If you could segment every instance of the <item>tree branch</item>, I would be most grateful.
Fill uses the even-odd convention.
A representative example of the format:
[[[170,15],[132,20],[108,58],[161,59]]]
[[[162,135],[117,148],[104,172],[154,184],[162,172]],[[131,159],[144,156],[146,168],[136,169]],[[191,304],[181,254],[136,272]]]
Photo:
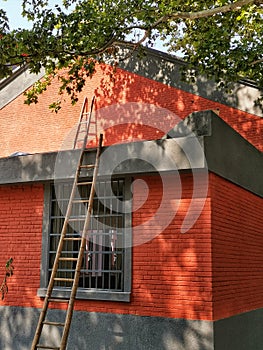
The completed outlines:
[[[256,60],[250,63],[250,65],[255,65],[263,62],[263,59],[259,59],[257,60]]]
[[[223,6],[196,12],[178,12],[163,16],[156,21],[149,27],[137,25],[130,26],[125,30],[129,31],[133,29],[139,29],[145,31],[143,38],[139,40],[137,44],[139,45],[147,39],[149,33],[152,29],[156,29],[160,25],[168,20],[175,19],[187,19],[194,20],[196,19],[210,17],[217,14],[240,10],[243,6],[248,5],[256,4],[258,6],[263,3],[263,0],[240,0],[230,4]]]
[[[126,27],[126,32],[134,29],[139,29],[144,31],[144,35],[141,39],[134,43],[129,43],[133,48],[132,52],[136,50],[143,42],[147,40],[151,31],[152,30],[157,28],[160,24],[165,22],[170,19],[188,19],[192,20],[202,18],[210,17],[217,14],[221,13],[225,13],[233,11],[237,11],[246,5],[253,4],[259,5],[263,3],[263,0],[241,0],[234,3],[211,9],[201,11],[193,12],[179,12],[168,15],[163,16],[160,18],[150,26],[133,25],[127,28]],[[261,62],[260,60],[255,62],[251,63],[251,65]],[[110,44],[117,44],[117,42],[113,42]],[[128,58],[125,55],[124,59]]]
[[[178,13],[172,14],[168,17],[172,18],[177,19],[175,18],[190,19],[190,20],[208,17],[221,13],[225,13],[233,11],[240,10],[243,6],[248,5],[256,4],[259,5],[263,3],[263,0],[241,0],[234,2],[234,3],[211,9],[201,11],[185,13]]]
[[[219,7],[214,8],[201,11],[193,12],[178,12],[167,15],[164,15],[151,25],[151,29],[158,27],[158,25],[170,19],[188,19],[192,20],[202,18],[210,17],[217,14],[240,10],[243,6],[248,5],[256,4],[257,6],[261,4],[263,4],[263,0],[240,0],[230,4]],[[132,26],[127,28],[127,30],[138,29],[144,30],[148,30],[149,29],[144,26],[138,26],[134,25]]]

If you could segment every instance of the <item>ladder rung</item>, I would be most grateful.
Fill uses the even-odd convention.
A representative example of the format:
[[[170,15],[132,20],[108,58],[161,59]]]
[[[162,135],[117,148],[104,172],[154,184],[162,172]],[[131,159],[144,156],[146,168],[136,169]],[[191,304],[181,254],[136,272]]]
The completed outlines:
[[[68,221],[71,222],[84,221],[85,219],[85,217],[81,218],[69,218]]]
[[[91,181],[87,182],[80,182],[76,184],[79,185],[81,186],[82,185],[90,185],[94,182],[89,182]]]
[[[57,281],[72,282],[75,280],[71,278],[65,278],[55,277],[54,280]]]
[[[64,240],[69,241],[79,241],[83,238],[79,237],[65,237]]]
[[[95,166],[95,164],[89,164],[85,165],[81,165],[80,167],[81,169],[84,168],[94,168]]]
[[[60,257],[59,260],[64,261],[77,261],[78,259],[78,258],[64,257]]]
[[[85,200],[73,200],[72,203],[87,203],[90,201],[87,199]]]
[[[48,301],[51,302],[66,303],[70,302],[69,301],[69,299],[64,299],[56,298],[52,297],[54,298],[48,298]]]
[[[60,350],[60,347],[49,346],[45,345],[37,344],[36,347],[42,349],[49,349],[56,350]]]
[[[91,149],[95,148],[93,145],[91,146],[89,146],[85,148],[84,152],[90,152]],[[88,141],[89,141],[89,140],[88,139]]]
[[[59,326],[64,327],[65,323],[58,322],[48,321],[44,321],[43,324],[46,325]]]

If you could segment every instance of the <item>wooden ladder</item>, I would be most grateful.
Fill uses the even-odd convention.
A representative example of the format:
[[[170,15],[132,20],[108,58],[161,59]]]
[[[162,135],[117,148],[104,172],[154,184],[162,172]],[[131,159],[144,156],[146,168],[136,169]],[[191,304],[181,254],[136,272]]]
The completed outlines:
[[[82,142],[87,142],[87,134],[89,137],[92,136],[97,137],[97,125],[96,118],[92,118],[92,113],[95,100],[95,96],[93,96],[89,110],[88,107],[88,100],[86,96],[85,98],[82,107],[78,124],[76,134],[74,141],[73,148],[74,149],[78,148],[81,143],[82,145]],[[92,126],[94,128],[91,130]],[[86,143],[85,146],[86,148]]]
[[[95,187],[99,164],[99,159],[101,151],[103,137],[100,135],[97,148],[95,164],[84,164],[84,156],[87,151],[86,147],[91,123],[93,104],[94,106],[94,97],[89,112],[87,112],[87,100],[85,97],[81,112],[76,135],[74,142],[74,149],[82,142],[77,166],[71,192],[63,225],[61,232],[55,259],[53,265],[49,282],[41,313],[38,322],[34,338],[32,343],[31,350],[42,349],[51,349],[64,350],[66,349],[70,326],[73,314],[74,304],[77,291],[83,258],[85,250],[87,234],[89,227],[93,205],[93,201],[95,193]],[[43,328],[46,325],[62,328],[62,336],[59,346],[44,344],[40,344]],[[46,318],[50,302],[55,303],[67,303],[66,315],[62,322],[50,322]],[[56,281],[65,282],[71,285],[70,297],[63,299],[52,296],[52,292]],[[76,264],[74,271],[74,278],[64,278],[58,277],[59,264],[64,261],[71,262]],[[77,257],[67,257],[63,256],[63,247],[66,242],[79,240],[80,245]],[[71,216],[73,204],[81,202],[87,205],[85,220],[81,217]],[[68,226],[78,220],[82,228],[79,233],[79,237],[70,237],[72,234],[67,234]],[[82,200],[78,198],[78,188],[83,185],[91,186],[89,199]],[[85,182],[80,182],[80,175],[82,170],[88,170],[93,168],[93,176],[91,181]],[[83,130],[85,130],[85,134],[83,138]]]

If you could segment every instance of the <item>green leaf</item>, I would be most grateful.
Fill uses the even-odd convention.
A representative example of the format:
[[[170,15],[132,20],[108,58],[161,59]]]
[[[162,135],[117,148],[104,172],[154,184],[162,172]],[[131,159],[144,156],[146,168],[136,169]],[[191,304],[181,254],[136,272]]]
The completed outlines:
[[[59,70],[67,69],[69,76],[65,79],[59,78],[61,85],[59,89],[59,94],[68,93],[71,97],[72,104],[76,103],[78,93],[84,88],[86,77],[92,77],[95,72],[96,62],[103,63],[105,59],[111,58],[114,65],[120,59],[125,59],[117,53],[118,42],[125,40],[140,47],[139,41],[144,37],[144,43],[151,47],[161,38],[165,42],[169,52],[175,54],[180,50],[190,69],[198,67],[198,72],[214,78],[221,85],[227,86],[241,77],[245,77],[256,82],[261,90],[263,87],[263,5],[259,2],[249,0],[245,1],[215,0],[201,1],[163,0],[156,1],[144,0],[63,0],[63,4],[51,9],[46,0],[23,0],[21,11],[26,17],[32,21],[32,29],[10,31],[7,17],[4,11],[0,9],[0,78],[10,75],[13,65],[20,65],[27,64],[33,73],[39,73],[43,67],[50,76],[49,84],[34,86],[31,91],[27,92],[25,104],[37,103],[39,94],[46,90]],[[185,74],[192,80],[195,74]],[[217,10],[216,14],[211,15],[211,11]],[[52,109],[58,110],[56,103]],[[241,3],[242,7],[233,8]],[[227,11],[223,10],[231,3]]]

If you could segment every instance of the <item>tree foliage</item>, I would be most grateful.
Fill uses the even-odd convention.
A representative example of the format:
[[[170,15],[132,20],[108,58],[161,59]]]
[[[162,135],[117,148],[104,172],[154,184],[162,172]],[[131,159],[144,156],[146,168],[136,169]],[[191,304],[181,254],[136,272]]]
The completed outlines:
[[[8,292],[8,290],[7,279],[13,275],[14,273],[13,259],[11,256],[11,258],[7,260],[5,267],[5,275],[2,283],[0,287],[1,299],[2,300],[4,300],[5,297]]]
[[[158,40],[163,40],[169,53],[181,52],[190,69],[198,67],[198,72],[214,78],[220,86],[242,79],[249,79],[255,82],[259,88],[263,89],[263,16],[263,0],[201,0],[197,1],[167,0],[64,0],[54,8],[50,8],[48,0],[23,0],[22,15],[32,22],[32,29],[22,29],[10,30],[6,13],[0,9],[0,79],[11,74],[13,66],[28,64],[31,72],[38,73],[43,67],[46,71],[46,78],[34,86],[27,96],[27,103],[37,102],[37,95],[47,88],[53,78],[58,75],[61,83],[60,93],[66,92],[70,95],[73,103],[77,100],[77,96],[85,84],[85,79],[94,73],[96,63],[104,62],[110,56],[115,65],[124,58],[118,49],[119,45],[124,42],[132,53],[143,45],[151,46]],[[67,69],[67,75],[57,72]],[[55,109],[60,107],[54,104]]]

